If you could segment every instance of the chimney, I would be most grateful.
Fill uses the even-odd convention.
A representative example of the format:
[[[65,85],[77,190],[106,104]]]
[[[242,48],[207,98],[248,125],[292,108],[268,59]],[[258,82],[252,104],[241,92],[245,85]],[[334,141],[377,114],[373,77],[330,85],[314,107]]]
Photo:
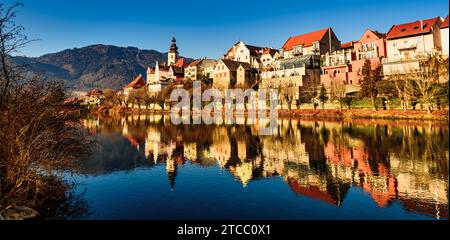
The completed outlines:
[[[420,20],[421,26],[420,28],[423,32],[423,20]]]

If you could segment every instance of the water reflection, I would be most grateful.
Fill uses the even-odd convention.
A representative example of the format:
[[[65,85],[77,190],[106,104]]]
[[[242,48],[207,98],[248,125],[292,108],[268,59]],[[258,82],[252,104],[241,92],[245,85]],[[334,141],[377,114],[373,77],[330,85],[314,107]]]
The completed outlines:
[[[355,187],[362,189],[382,208],[387,207],[394,201],[400,201],[407,211],[425,214],[439,218],[448,218],[448,191],[449,133],[446,123],[441,124],[382,121],[358,121],[348,122],[307,120],[279,120],[277,132],[271,136],[259,136],[259,125],[252,125],[242,118],[237,125],[208,126],[182,125],[177,126],[171,125],[168,116],[158,115],[154,116],[131,116],[118,119],[100,118],[90,118],[83,120],[84,126],[94,134],[99,134],[99,139],[102,150],[83,166],[84,172],[90,174],[101,174],[132,169],[139,167],[151,167],[165,164],[170,189],[176,188],[177,175],[186,161],[205,167],[217,165],[230,173],[246,187],[251,181],[278,176],[297,194],[338,206],[343,204],[350,188]],[[123,155],[132,160],[121,161]]]

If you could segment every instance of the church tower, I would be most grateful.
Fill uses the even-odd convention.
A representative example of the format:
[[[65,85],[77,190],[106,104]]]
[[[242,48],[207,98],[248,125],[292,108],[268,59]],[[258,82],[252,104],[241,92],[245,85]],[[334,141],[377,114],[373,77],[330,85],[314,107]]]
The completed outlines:
[[[178,47],[176,45],[176,40],[174,36],[173,35],[172,42],[168,55],[168,65],[170,65],[175,64],[178,57]]]

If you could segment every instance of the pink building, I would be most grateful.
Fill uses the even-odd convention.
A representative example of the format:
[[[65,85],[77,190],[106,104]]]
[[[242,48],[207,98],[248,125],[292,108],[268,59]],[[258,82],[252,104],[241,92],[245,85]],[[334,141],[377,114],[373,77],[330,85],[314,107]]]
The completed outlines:
[[[336,84],[338,85],[347,84],[354,84],[356,77],[352,67],[352,61],[357,59],[354,52],[354,41],[342,44],[341,45],[341,49],[335,51],[330,54],[326,53],[323,57],[323,63],[322,68],[321,81],[326,87],[330,87]]]
[[[378,32],[367,29],[363,35],[360,39],[355,45],[356,60],[352,61],[353,71],[357,72],[357,84],[362,77],[361,72],[364,64],[366,60],[370,60],[373,69],[382,64],[381,63],[381,59],[387,57],[386,42],[386,35]]]
[[[368,29],[358,41],[352,41],[341,45],[341,49],[333,52],[332,54],[324,54],[322,70],[321,81],[326,87],[330,87],[334,84],[359,85],[360,81],[362,78],[362,68],[366,60],[370,60],[373,69],[381,64],[381,58],[386,57],[386,35]]]

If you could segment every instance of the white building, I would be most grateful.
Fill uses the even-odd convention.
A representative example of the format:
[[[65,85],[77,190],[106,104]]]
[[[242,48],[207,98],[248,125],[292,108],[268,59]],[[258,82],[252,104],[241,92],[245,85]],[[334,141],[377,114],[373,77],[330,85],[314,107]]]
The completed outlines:
[[[419,68],[419,60],[423,59],[429,55],[439,53],[441,52],[442,47],[440,27],[442,21],[440,17],[430,19],[417,21],[393,26],[387,34],[387,40],[386,44],[387,48],[387,58],[382,59],[383,67],[383,71],[384,75],[388,75],[406,73],[418,70]]]

